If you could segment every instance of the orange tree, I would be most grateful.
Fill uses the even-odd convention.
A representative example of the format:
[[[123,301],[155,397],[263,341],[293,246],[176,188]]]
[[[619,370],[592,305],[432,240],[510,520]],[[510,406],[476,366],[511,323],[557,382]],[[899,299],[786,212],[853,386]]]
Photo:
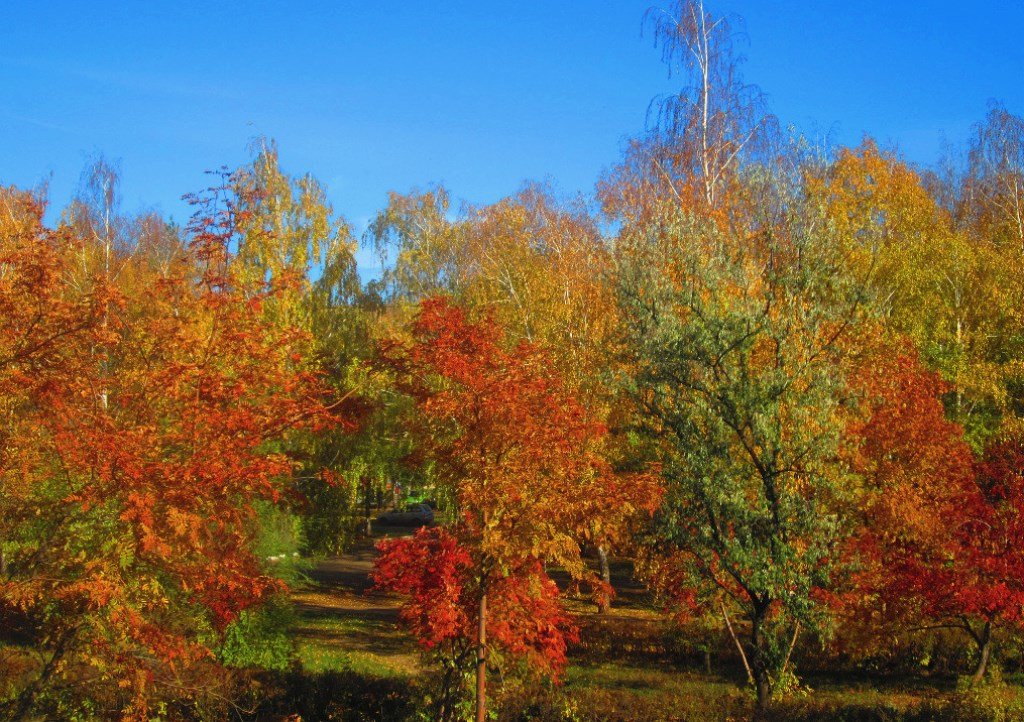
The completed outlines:
[[[374,575],[378,586],[411,595],[401,613],[424,647],[438,652],[445,665],[447,686],[438,703],[438,717],[450,718],[456,700],[450,687],[467,671],[475,651],[477,683],[477,720],[484,720],[486,675],[489,648],[511,657],[526,655],[532,668],[557,675],[565,662],[566,638],[574,633],[559,605],[557,589],[545,572],[545,564],[558,564],[578,579],[587,574],[577,542],[596,517],[628,514],[657,498],[644,475],[616,476],[600,452],[607,432],[565,388],[546,352],[524,341],[507,348],[502,328],[489,315],[475,321],[443,298],[425,300],[412,326],[412,342],[385,344],[380,352],[383,365],[396,375],[397,386],[415,400],[417,437],[421,456],[435,465],[435,473],[454,501],[453,518],[446,529],[424,531],[413,538],[384,542]]]
[[[47,609],[78,595],[70,579],[48,581],[51,589],[60,583],[60,594],[50,595],[40,588],[52,574],[46,560],[60,555],[61,534],[48,532],[45,520],[66,515],[49,501],[51,476],[35,473],[57,462],[42,443],[48,433],[45,424],[53,399],[64,393],[89,363],[94,349],[110,342],[100,323],[112,296],[109,288],[96,283],[87,292],[75,293],[66,287],[65,279],[81,246],[68,231],[53,232],[43,225],[44,204],[30,193],[7,188],[0,190],[0,348],[0,412],[4,416],[0,436],[0,656],[6,661],[0,670],[0,682],[30,696],[59,662],[67,645],[63,629],[44,625]],[[50,653],[34,660],[32,646],[37,642]]]
[[[5,566],[0,582],[0,609],[18,621],[18,635],[6,628],[4,642],[20,644],[28,660],[6,711],[15,719],[39,713],[63,716],[77,713],[148,720],[157,700],[200,698],[221,676],[210,674],[224,630],[239,614],[281,589],[253,553],[257,500],[278,500],[294,462],[279,450],[288,432],[332,422],[320,379],[302,364],[307,342],[303,334],[266,323],[260,306],[275,289],[244,287],[237,282],[227,248],[240,221],[230,206],[219,212],[203,205],[190,228],[188,248],[156,272],[141,251],[123,259],[136,267],[116,289],[103,278],[68,280],[89,239],[77,239],[69,229],[46,232],[36,210],[24,243],[4,229],[5,279],[0,289],[0,306],[20,309],[1,320],[5,412],[14,422],[0,449],[0,478],[3,482]],[[30,285],[41,296],[34,302],[24,290]]]
[[[858,527],[850,539],[846,553],[857,562],[857,570],[846,589],[837,589],[833,600],[841,618],[840,641],[848,648],[864,653],[876,652],[890,643],[890,636],[879,634],[880,628],[898,630],[928,626],[918,595],[910,594],[899,573],[906,568],[908,555],[921,556],[949,535],[944,514],[971,476],[972,453],[961,426],[947,419],[941,398],[950,388],[936,373],[927,369],[909,342],[875,343],[862,356],[851,381],[860,400],[852,409],[842,453],[857,476],[860,489],[857,506],[850,512]]]

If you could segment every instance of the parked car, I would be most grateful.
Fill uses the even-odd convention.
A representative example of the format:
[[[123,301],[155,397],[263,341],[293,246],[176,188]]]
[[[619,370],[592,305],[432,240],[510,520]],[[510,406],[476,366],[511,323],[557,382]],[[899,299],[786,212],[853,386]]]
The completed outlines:
[[[380,515],[377,519],[379,523],[387,525],[414,526],[420,526],[432,524],[434,520],[434,513],[429,505],[421,503],[409,504],[403,509],[394,509]]]

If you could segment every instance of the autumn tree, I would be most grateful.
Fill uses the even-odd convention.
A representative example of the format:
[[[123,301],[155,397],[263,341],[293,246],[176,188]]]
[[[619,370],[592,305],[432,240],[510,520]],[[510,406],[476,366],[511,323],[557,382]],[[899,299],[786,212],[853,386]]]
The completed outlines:
[[[76,237],[73,224],[50,232],[41,225],[41,211],[25,213],[26,222],[4,231],[5,275],[2,304],[19,310],[3,317],[5,380],[23,378],[41,363],[61,375],[22,386],[20,399],[3,399],[15,436],[3,439],[1,472],[4,486],[6,568],[0,586],[3,609],[20,620],[17,633],[40,654],[6,713],[15,720],[66,703],[131,719],[148,719],[155,699],[199,695],[219,677],[211,674],[222,633],[241,613],[282,589],[253,551],[257,500],[278,501],[295,462],[279,450],[290,432],[332,423],[322,379],[301,364],[309,338],[303,332],[266,323],[261,305],[275,290],[243,283],[236,275],[229,249],[240,229],[236,206],[203,206],[190,226],[187,250],[138,287],[121,287],[101,277],[84,296],[68,280],[76,260],[93,239]],[[86,683],[90,693],[65,696]],[[7,500],[10,489],[20,490],[12,507]],[[38,301],[25,295],[30,286]]]
[[[509,347],[501,327],[490,315],[474,322],[465,311],[440,298],[424,301],[412,327],[412,342],[384,344],[381,362],[396,373],[398,386],[416,401],[420,454],[437,465],[438,479],[454,500],[451,525],[443,531],[426,531],[409,541],[383,542],[375,576],[380,586],[413,595],[401,612],[425,647],[443,646],[451,674],[460,674],[469,654],[476,652],[477,720],[485,719],[485,686],[489,649],[495,648],[512,657],[529,654],[536,668],[556,673],[564,663],[566,621],[557,602],[557,590],[544,571],[544,564],[556,564],[577,578],[586,575],[577,540],[589,520],[598,514],[624,514],[648,504],[656,495],[645,477],[617,478],[599,452],[606,431],[566,389],[544,350],[523,341]],[[439,711],[450,715],[450,704]]]
[[[1024,589],[1018,582],[1021,559],[1017,546],[1022,445],[1015,438],[991,443],[980,458],[975,457],[960,425],[947,418],[942,400],[951,387],[935,372],[925,368],[912,348],[882,344],[865,356],[853,380],[862,398],[852,417],[847,445],[851,467],[860,475],[864,492],[857,509],[862,525],[851,541],[858,558],[858,572],[849,598],[877,634],[883,624],[923,631],[937,627],[959,629],[976,647],[977,662],[972,679],[982,680],[991,654],[994,628],[1020,624]]]
[[[1018,437],[992,442],[961,481],[948,492],[937,519],[943,530],[927,544],[906,548],[898,573],[893,580],[902,593],[913,595],[921,601],[925,613],[936,622],[962,630],[976,647],[977,660],[972,681],[979,682],[984,678],[992,652],[994,630],[999,627],[1020,627],[1024,607],[1024,586],[1021,582],[1024,559],[1020,546],[1022,512],[1024,508],[1024,445]]]
[[[10,581],[11,559],[14,552],[17,523],[34,491],[31,478],[20,482],[9,474],[21,464],[36,457],[35,441],[39,430],[30,413],[49,389],[61,387],[79,373],[91,347],[103,340],[100,324],[110,289],[94,287],[91,293],[75,294],[64,287],[65,274],[76,259],[77,245],[66,233],[56,234],[45,228],[43,221],[45,202],[33,192],[4,187],[0,192],[0,303],[3,319],[0,359],[0,407],[5,418],[0,438],[0,471],[3,475],[0,547],[0,575],[5,583]],[[16,611],[5,603],[5,615]]]
[[[872,651],[910,630],[926,630],[933,622],[916,593],[910,592],[903,574],[908,570],[907,559],[915,555],[937,555],[949,536],[948,514],[972,479],[973,456],[961,426],[947,418],[942,398],[951,388],[937,373],[926,368],[910,341],[885,339],[884,333],[862,349],[850,382],[858,401],[850,407],[842,453],[856,475],[858,496],[849,513],[857,526],[847,542],[845,553],[857,569],[838,590],[832,600],[843,625],[839,635],[847,647],[859,646],[858,652]]]
[[[611,252],[587,206],[579,199],[559,199],[549,187],[526,183],[518,193],[486,206],[469,206],[454,214],[449,194],[441,187],[404,196],[392,194],[388,206],[370,226],[370,240],[393,264],[382,281],[392,302],[389,312],[398,324],[413,300],[441,289],[469,308],[487,308],[503,326],[509,338],[547,346],[566,384],[613,430],[613,440],[608,447],[608,459],[619,465],[630,455],[628,437],[618,432],[626,426],[624,407],[606,378],[615,359],[614,348],[617,313],[613,292]],[[628,532],[596,517],[583,540],[594,547],[605,581],[610,583],[609,553],[625,553],[633,540]],[[606,597],[598,599],[604,610]]]
[[[542,344],[558,351],[555,361],[569,384],[593,400],[602,394],[597,372],[603,362],[600,350],[612,336],[615,308],[608,277],[611,256],[594,220],[580,200],[560,201],[549,188],[529,183],[517,193],[490,205],[466,208],[459,214],[452,213],[450,195],[442,188],[405,195],[392,194],[386,209],[379,214],[369,229],[369,241],[394,263],[383,280],[392,301],[415,303],[437,293],[447,293],[469,307],[490,308],[512,339]]]
[[[677,93],[655,99],[650,108],[648,134],[631,141],[619,166],[600,182],[598,190],[605,212],[628,226],[657,227],[665,217],[665,209],[702,214],[719,222],[734,224],[746,214],[740,189],[744,166],[761,155],[770,152],[777,122],[769,112],[760,89],[745,82],[741,71],[743,59],[736,47],[737,34],[729,17],[716,16],[706,8],[703,0],[685,0],[673,4],[669,10],[651,9],[645,17],[645,25],[660,49],[670,77],[679,77],[684,84]]]
[[[823,629],[817,590],[830,588],[839,561],[835,552],[848,532],[843,513],[851,488],[849,472],[837,456],[842,434],[839,418],[847,392],[845,372],[850,344],[864,305],[860,285],[844,273],[837,247],[815,222],[813,210],[803,208],[790,225],[753,244],[739,241],[699,218],[679,222],[669,240],[661,236],[621,248],[620,293],[628,357],[626,385],[638,408],[638,417],[659,450],[664,465],[665,501],[656,521],[653,552],[673,598],[698,606],[722,595],[750,621],[749,634],[742,649],[763,710],[787,665],[787,646],[801,628]]]
[[[1005,254],[992,244],[977,239],[936,202],[917,173],[892,152],[882,150],[873,141],[867,140],[855,149],[841,149],[821,173],[809,173],[807,191],[824,205],[827,219],[836,228],[837,240],[849,250],[848,264],[871,289],[876,311],[884,317],[889,328],[913,341],[928,366],[939,371],[951,385],[949,392],[954,419],[964,425],[972,442],[980,446],[1006,419],[1012,420],[1019,373],[1016,360],[1020,341],[1017,321],[1023,289],[1014,264],[1005,263]]]
[[[448,217],[453,210],[450,192],[441,185],[433,188],[414,190],[405,194],[389,192],[388,202],[367,228],[366,239],[378,254],[386,270],[379,284],[389,299],[406,301],[414,305],[426,298],[439,294],[456,293],[460,285],[459,274],[468,270],[462,261],[461,236],[456,223]]]

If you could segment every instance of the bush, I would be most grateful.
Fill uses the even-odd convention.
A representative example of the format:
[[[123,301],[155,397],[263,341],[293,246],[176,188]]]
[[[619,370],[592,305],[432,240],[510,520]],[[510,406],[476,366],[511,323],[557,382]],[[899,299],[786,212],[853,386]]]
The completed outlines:
[[[219,658],[227,666],[240,668],[253,667],[269,670],[283,671],[291,665],[295,657],[295,643],[290,631],[294,618],[293,609],[287,597],[276,597],[261,607],[246,610],[226,629],[224,641],[219,651]]]

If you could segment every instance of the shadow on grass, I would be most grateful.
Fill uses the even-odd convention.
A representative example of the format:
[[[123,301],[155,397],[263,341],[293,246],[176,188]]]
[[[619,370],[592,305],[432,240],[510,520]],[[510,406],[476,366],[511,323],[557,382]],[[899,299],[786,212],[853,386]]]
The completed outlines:
[[[338,672],[333,671],[314,674],[297,671],[265,676],[259,681],[267,694],[257,714],[251,719],[261,722],[292,720],[297,716],[303,721],[328,720],[341,722],[402,721],[411,719],[416,708],[417,692],[407,679],[378,677],[346,671]]]

